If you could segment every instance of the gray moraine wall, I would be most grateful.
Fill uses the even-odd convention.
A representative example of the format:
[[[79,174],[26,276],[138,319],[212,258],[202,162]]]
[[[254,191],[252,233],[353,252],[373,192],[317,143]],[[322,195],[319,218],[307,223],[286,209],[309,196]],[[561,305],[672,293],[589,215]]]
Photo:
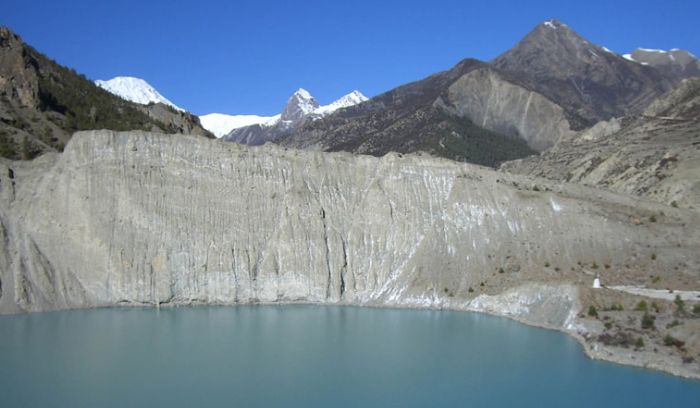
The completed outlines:
[[[493,171],[482,167],[425,156],[389,154],[381,158],[348,154],[289,150],[271,145],[251,147],[194,137],[132,132],[93,131],[76,133],[62,154],[47,154],[31,162],[0,161],[0,313],[129,305],[231,304],[257,302],[307,302],[385,306],[445,308],[482,311],[512,317],[528,323],[585,335],[585,325],[580,322],[581,292],[591,285],[594,276],[587,264],[634,265],[633,271],[620,272],[621,283],[655,272],[680,260],[696,264],[700,231],[697,213],[640,201],[624,195]],[[638,221],[664,209],[665,217],[652,224]],[[653,264],[646,261],[651,250],[660,258]]]

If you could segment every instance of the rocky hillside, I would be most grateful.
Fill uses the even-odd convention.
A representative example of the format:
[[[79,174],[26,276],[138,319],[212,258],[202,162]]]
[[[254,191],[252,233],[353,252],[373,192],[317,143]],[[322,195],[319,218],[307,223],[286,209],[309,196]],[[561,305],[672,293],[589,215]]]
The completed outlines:
[[[606,289],[593,296],[589,288],[595,273],[601,273],[607,285],[652,285],[686,290],[698,287],[700,231],[697,213],[574,185],[562,185],[425,156],[392,154],[381,157],[288,150],[272,145],[249,147],[188,136],[176,137],[138,132],[119,133],[103,131],[76,133],[62,154],[48,154],[29,162],[0,161],[0,313],[97,306],[215,304],[298,301],[344,304],[434,307],[486,311],[569,332],[597,351],[605,349],[597,334],[643,336],[647,345],[664,350],[650,356],[677,361],[683,375],[700,375],[698,364],[680,365],[682,355],[700,352],[698,343],[687,333],[673,334],[687,342],[685,352],[662,345],[663,330],[640,332],[636,315],[618,315],[622,328],[605,329],[601,323],[582,314],[593,304],[602,309],[615,302],[635,302]],[[682,329],[698,328],[693,319],[683,319]],[[647,362],[642,351],[634,351],[638,365]],[[649,278],[662,272],[662,282]],[[656,222],[638,222],[655,216]]]
[[[650,49],[638,48],[631,53],[623,55],[626,59],[637,62],[641,64],[651,66],[660,71],[667,77],[678,79],[685,79],[693,77],[700,76],[700,61],[692,54],[687,51],[679,49],[674,49],[667,51],[655,49]]]
[[[82,75],[51,60],[28,45],[22,42],[21,38],[6,28],[0,28],[0,155],[4,157],[28,159],[47,151],[60,151],[75,130],[102,129],[126,130],[137,129],[162,131],[169,133],[188,133],[210,136],[201,126],[197,117],[161,104],[141,105],[126,101],[98,87]]]
[[[452,159],[493,166],[507,160],[523,157],[551,147],[562,137],[566,138],[603,120],[640,112],[658,97],[671,89],[681,78],[650,65],[629,60],[585,39],[561,22],[548,21],[539,25],[514,47],[488,64],[474,60],[464,60],[449,70],[387,92],[366,103],[320,120],[306,123],[279,141],[285,146],[330,151],[346,151],[376,155],[394,151],[403,153],[421,151]]]
[[[678,78],[668,77],[654,67],[636,63],[588,41],[565,24],[552,19],[537,26],[513,48],[492,61],[492,65],[499,70],[515,76],[529,88],[543,95],[565,109],[569,116],[574,129],[579,130],[593,125],[599,121],[640,112],[657,98],[672,89]]]
[[[476,123],[468,118],[465,105],[470,103],[468,92],[463,92],[465,83],[458,80],[465,76],[474,75],[481,70],[491,70],[486,64],[475,60],[464,60],[450,70],[433,75],[420,81],[407,84],[375,97],[369,101],[340,111],[323,119],[305,123],[291,134],[278,142],[285,146],[330,151],[347,151],[380,156],[391,151],[406,153],[421,151],[456,160],[492,166],[504,161],[533,154],[535,150],[523,139],[514,134],[507,136],[487,129],[479,125],[491,124],[500,129],[507,126],[489,117],[480,118],[475,116]],[[532,109],[532,114],[508,117],[510,121],[532,124],[542,117],[537,114],[538,109]],[[508,101],[494,98],[491,107],[493,111],[509,111]],[[496,77],[492,85],[479,94],[482,101],[486,101],[493,88],[506,81]],[[527,99],[530,92],[510,84],[503,84],[504,88]],[[547,106],[548,101],[535,98],[536,102]],[[552,112],[544,106],[543,111]]]
[[[541,155],[503,164],[502,169],[506,171],[601,187],[644,197],[675,206],[700,209],[700,78],[686,81],[675,90],[651,105],[643,114],[599,123],[595,127],[569,138],[564,139],[554,147]]]

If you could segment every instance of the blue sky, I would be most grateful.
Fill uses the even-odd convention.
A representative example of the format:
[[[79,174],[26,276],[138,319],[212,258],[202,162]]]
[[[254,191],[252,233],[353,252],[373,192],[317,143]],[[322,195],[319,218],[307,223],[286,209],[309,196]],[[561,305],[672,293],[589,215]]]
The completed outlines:
[[[288,96],[299,87],[307,89],[322,103],[326,103],[356,88],[370,97],[402,84],[448,68],[465,57],[489,60],[514,45],[538,23],[549,18],[558,18],[593,42],[622,53],[640,46],[651,48],[684,48],[700,56],[699,1],[648,0],[510,1],[493,0],[483,1],[363,1],[230,1],[126,0],[120,1],[78,0],[64,1],[3,0],[0,23],[13,29],[38,50],[93,79],[107,79],[120,75],[143,77],[173,102],[197,114],[214,112],[272,114],[280,112]]]

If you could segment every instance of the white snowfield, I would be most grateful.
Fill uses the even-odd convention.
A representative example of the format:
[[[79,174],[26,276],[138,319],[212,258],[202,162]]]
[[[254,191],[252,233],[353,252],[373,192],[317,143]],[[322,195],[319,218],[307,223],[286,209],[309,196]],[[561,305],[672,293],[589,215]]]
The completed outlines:
[[[124,76],[119,76],[109,80],[96,80],[94,84],[126,100],[145,105],[151,103],[162,103],[170,106],[178,110],[185,111],[177,106],[161,94],[146,81],[139,78]]]
[[[200,116],[200,120],[203,127],[213,133],[217,138],[221,138],[235,129],[258,124],[265,126],[273,126],[281,120],[281,114],[270,116],[248,115],[231,115],[219,113],[213,113]],[[315,102],[314,98],[306,89],[300,88],[291,96],[298,100],[298,105],[305,115],[310,115],[325,116],[339,109],[352,106],[368,100],[368,98],[356,89],[327,105],[318,106]]]
[[[234,129],[257,124],[264,125],[271,125],[275,123],[279,120],[281,115],[269,116],[247,115],[231,115],[219,113],[213,113],[201,116],[200,117],[200,121],[203,127],[214,134],[218,138],[222,137]]]

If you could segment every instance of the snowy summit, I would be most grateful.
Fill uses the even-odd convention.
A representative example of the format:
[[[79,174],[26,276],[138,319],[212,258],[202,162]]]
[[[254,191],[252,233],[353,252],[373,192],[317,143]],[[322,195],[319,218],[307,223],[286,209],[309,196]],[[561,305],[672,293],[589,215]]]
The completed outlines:
[[[356,89],[327,105],[320,105],[314,97],[305,89],[299,88],[288,100],[282,113],[274,116],[244,115],[230,115],[218,113],[213,113],[199,116],[203,127],[213,133],[216,137],[221,138],[236,129],[253,125],[274,126],[281,122],[290,123],[295,123],[308,116],[315,117],[322,117],[332,113],[339,109],[349,107],[368,100],[368,98]]]
[[[140,78],[120,76],[106,81],[102,80],[96,80],[94,84],[126,100],[137,103],[146,105],[150,103],[162,103],[170,106],[178,110],[184,111],[162,95],[146,81]]]

